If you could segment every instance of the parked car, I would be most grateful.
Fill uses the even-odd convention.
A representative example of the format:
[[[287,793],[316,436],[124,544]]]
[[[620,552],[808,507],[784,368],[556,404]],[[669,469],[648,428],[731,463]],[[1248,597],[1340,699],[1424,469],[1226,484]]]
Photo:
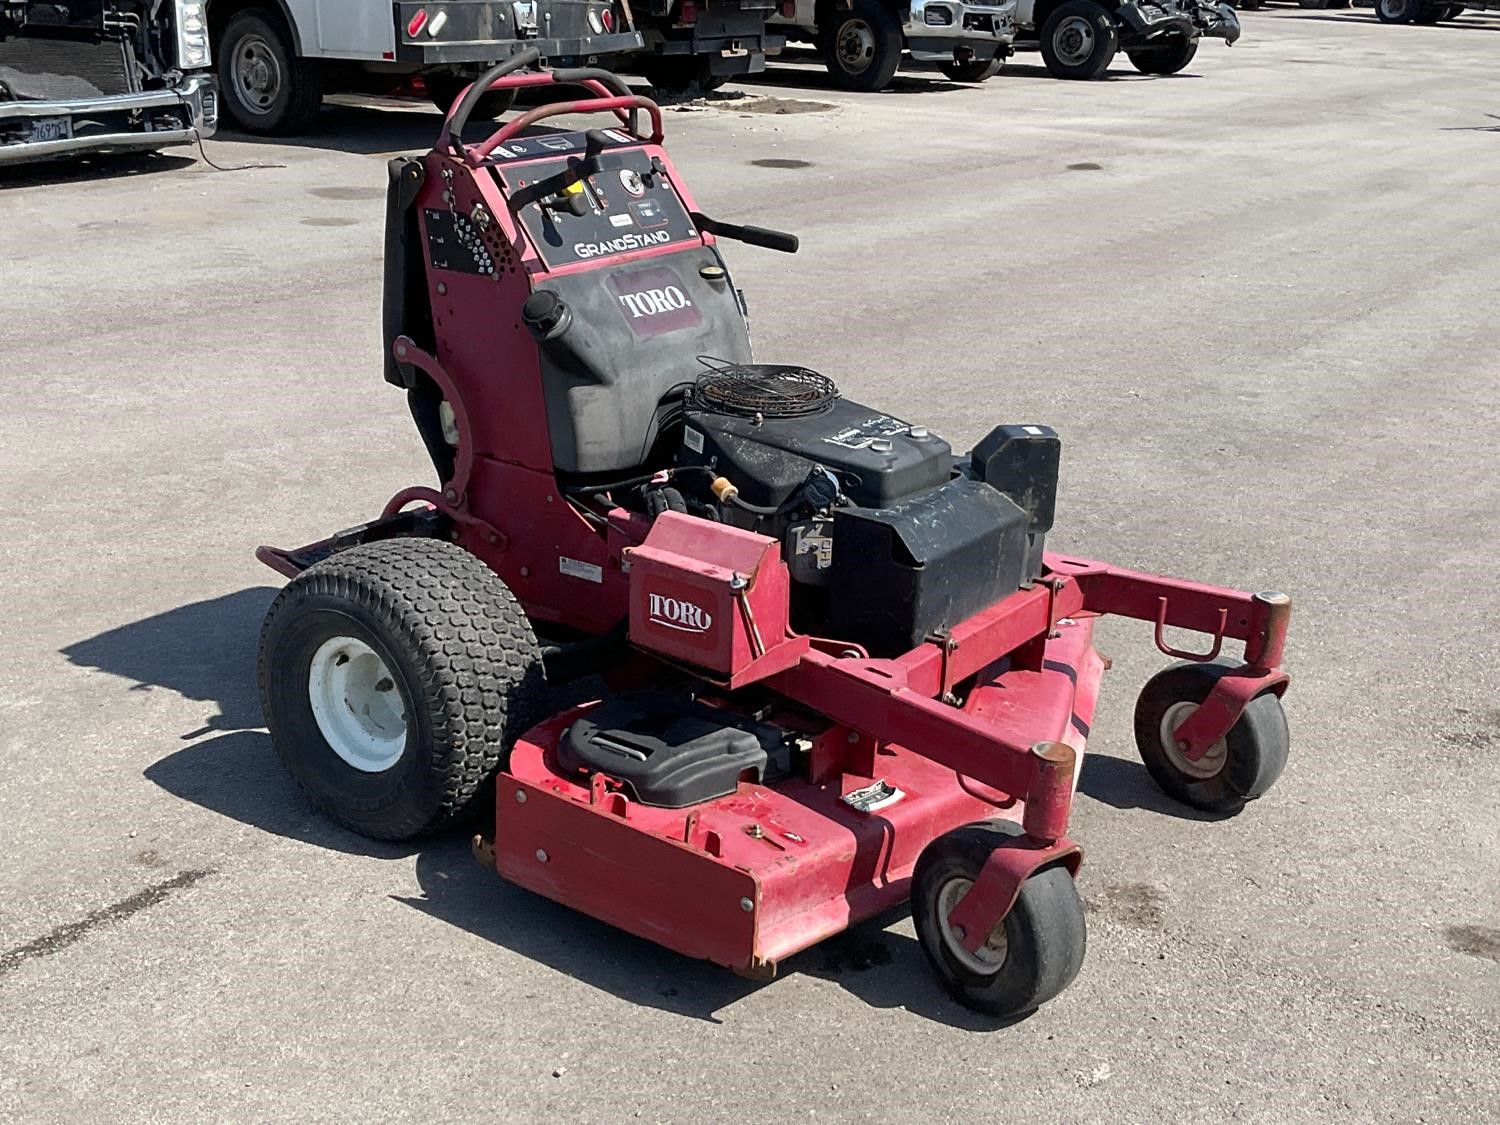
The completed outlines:
[[[67,3],[0,0],[0,165],[76,154],[158,150],[213,135],[217,116],[209,38],[200,0],[77,0]]]
[[[773,26],[785,26],[789,37],[817,44],[830,73],[841,88],[875,92],[890,84],[906,51],[915,62],[934,63],[954,81],[980,82],[997,72],[1011,52],[1016,0],[977,4],[956,0],[843,0],[794,0],[789,15],[784,7],[772,21]]]

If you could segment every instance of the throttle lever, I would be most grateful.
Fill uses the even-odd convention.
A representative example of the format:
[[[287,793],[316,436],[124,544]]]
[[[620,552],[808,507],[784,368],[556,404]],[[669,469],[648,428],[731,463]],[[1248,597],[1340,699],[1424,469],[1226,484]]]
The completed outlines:
[[[693,210],[690,215],[699,230],[717,236],[787,253],[796,253],[799,248],[799,239],[795,235],[762,227],[734,224],[719,221]]]

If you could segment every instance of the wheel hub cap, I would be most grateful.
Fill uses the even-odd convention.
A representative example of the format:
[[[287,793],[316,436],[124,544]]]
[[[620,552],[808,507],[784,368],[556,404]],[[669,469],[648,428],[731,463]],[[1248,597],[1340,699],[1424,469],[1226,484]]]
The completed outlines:
[[[872,29],[864,21],[853,20],[843,24],[836,44],[840,63],[851,72],[859,72],[868,67],[873,58],[875,49],[875,41]]]
[[[976,951],[970,952],[961,945],[964,935],[962,929],[950,923],[947,917],[973,886],[972,880],[956,876],[944,884],[936,897],[936,922],[944,944],[957,961],[968,971],[983,975],[994,975],[1004,966],[1008,948],[1004,922],[997,926],[984,944]]]
[[[1089,21],[1079,17],[1072,17],[1065,21],[1057,33],[1055,41],[1058,57],[1067,65],[1079,65],[1086,61],[1092,52],[1095,41],[1094,29]]]
[[[405,748],[408,731],[404,702],[393,676],[380,656],[368,645],[355,637],[337,636],[323,643],[313,655],[309,670],[309,700],[316,723],[329,746],[348,765],[363,772],[378,773],[390,768],[399,760]]]
[[[237,90],[244,102],[251,107],[263,111],[269,110],[279,93],[281,82],[280,69],[274,54],[264,40],[254,37],[240,40],[234,59],[233,76]]]
[[[1223,769],[1228,757],[1226,740],[1222,738],[1209,747],[1206,753],[1196,761],[1190,760],[1175,738],[1172,732],[1198,710],[1198,705],[1190,702],[1179,702],[1166,709],[1161,720],[1159,736],[1163,750],[1174,768],[1184,775],[1195,779],[1204,780],[1217,776]]]

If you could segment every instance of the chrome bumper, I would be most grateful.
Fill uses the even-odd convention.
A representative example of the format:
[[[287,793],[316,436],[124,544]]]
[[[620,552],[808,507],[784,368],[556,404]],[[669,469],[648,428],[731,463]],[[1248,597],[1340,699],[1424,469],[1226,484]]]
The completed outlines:
[[[73,154],[150,150],[192,143],[194,132],[200,137],[213,136],[217,121],[218,98],[214,80],[208,76],[198,76],[186,79],[175,88],[93,98],[46,101],[0,101],[0,166]],[[69,138],[47,141],[5,140],[3,136],[20,122],[37,117],[69,117],[74,135]],[[158,128],[149,111],[166,109],[184,109],[183,122],[176,127]],[[120,128],[91,129],[89,121],[114,117]]]
[[[915,61],[932,62],[953,61],[957,50],[964,48],[971,50],[974,58],[988,59],[1008,47],[1015,37],[1014,19],[1016,7],[1014,0],[1000,4],[971,4],[958,0],[912,0],[909,18],[903,29],[911,56]]]

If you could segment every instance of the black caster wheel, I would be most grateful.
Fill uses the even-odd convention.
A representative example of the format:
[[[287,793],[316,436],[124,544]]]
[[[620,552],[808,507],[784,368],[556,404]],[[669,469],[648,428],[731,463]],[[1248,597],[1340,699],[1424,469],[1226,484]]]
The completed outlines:
[[[1083,907],[1070,873],[1062,866],[1045,868],[1025,881],[1015,904],[982,948],[972,953],[964,949],[946,917],[971,887],[992,851],[1021,833],[1020,827],[1004,821],[986,821],[958,828],[935,839],[923,851],[915,868],[912,890],[913,917],[920,943],[931,967],[948,992],[962,1005],[987,1015],[1004,1018],[1026,1015],[1062,992],[1076,978],[1086,953],[1086,925]]]
[[[1138,698],[1135,714],[1135,739],[1145,767],[1162,790],[1179,801],[1202,810],[1227,815],[1237,813],[1249,802],[1267,792],[1285,768],[1289,752],[1289,731],[1280,699],[1271,693],[1253,698],[1234,727],[1195,762],[1188,759],[1172,737],[1172,731],[1188,718],[1208,696],[1217,680],[1233,669],[1226,664],[1189,662],[1168,667],[1148,681]]]

